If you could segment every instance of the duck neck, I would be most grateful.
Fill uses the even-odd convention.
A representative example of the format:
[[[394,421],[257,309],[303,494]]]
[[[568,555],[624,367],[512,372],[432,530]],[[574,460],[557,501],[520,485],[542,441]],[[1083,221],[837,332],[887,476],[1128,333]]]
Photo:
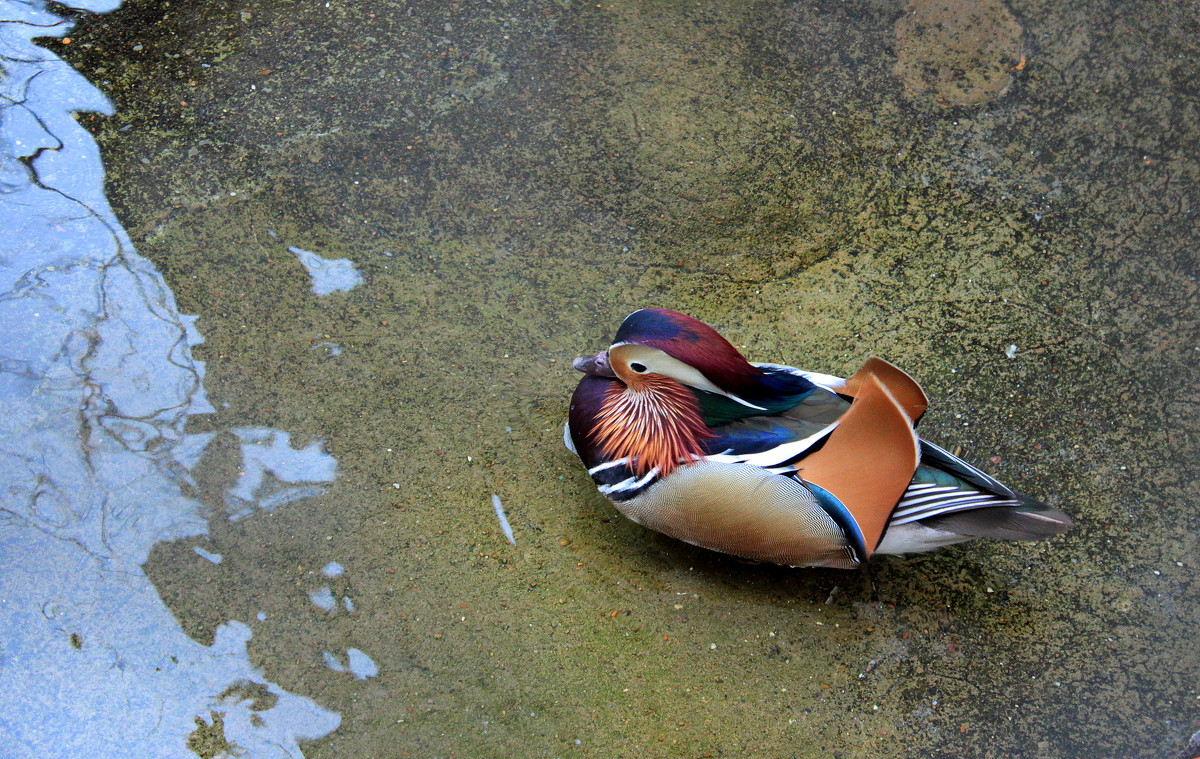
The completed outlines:
[[[628,467],[639,476],[657,468],[659,476],[665,476],[675,468],[702,456],[702,440],[714,436],[703,421],[695,394],[685,386],[664,376],[644,381],[636,391],[617,382],[606,391],[597,419],[594,436],[607,460],[628,459]]]

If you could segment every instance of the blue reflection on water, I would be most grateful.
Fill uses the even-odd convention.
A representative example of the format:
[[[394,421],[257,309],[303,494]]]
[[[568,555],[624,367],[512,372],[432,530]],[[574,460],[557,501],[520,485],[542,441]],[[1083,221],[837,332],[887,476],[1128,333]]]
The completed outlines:
[[[185,636],[140,567],[156,542],[205,534],[207,527],[198,503],[180,490],[213,435],[189,435],[184,432],[187,415],[212,411],[202,388],[204,368],[190,353],[201,338],[153,266],[136,253],[103,195],[103,170],[93,138],[71,118],[76,111],[112,112],[107,99],[59,58],[32,43],[32,38],[65,35],[71,25],[36,0],[0,0],[0,314],[0,561],[0,746],[5,757],[186,756],[188,735],[221,717],[225,739],[248,757],[301,756],[296,741],[319,738],[338,727],[340,716],[266,681],[246,658],[250,627],[232,620],[217,630],[211,647]],[[239,518],[313,493],[334,476],[335,462],[316,443],[297,451],[283,432],[256,428],[234,431],[243,446],[244,476],[228,494],[229,518]],[[69,6],[103,13],[116,3],[73,1]],[[272,704],[249,695],[264,688],[276,697]]]

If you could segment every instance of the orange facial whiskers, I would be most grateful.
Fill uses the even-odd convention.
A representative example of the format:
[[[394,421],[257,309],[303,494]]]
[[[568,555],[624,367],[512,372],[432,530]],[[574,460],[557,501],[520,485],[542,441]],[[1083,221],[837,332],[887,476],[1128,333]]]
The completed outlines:
[[[596,420],[593,437],[609,460],[628,457],[630,469],[640,476],[657,467],[662,477],[681,464],[702,456],[701,440],[713,436],[703,421],[696,398],[690,390],[674,380],[663,377],[641,377],[636,390],[617,383],[607,390]]]

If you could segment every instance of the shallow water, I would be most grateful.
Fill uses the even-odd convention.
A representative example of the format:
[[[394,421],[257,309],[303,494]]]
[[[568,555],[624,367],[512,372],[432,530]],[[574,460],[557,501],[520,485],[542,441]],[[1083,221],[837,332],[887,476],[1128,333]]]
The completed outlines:
[[[1200,360],[1195,223],[1200,12],[1193,4],[1125,3],[896,3],[331,3],[131,4],[23,44],[49,14],[4,25],[6,158],[0,201],[3,335],[3,537],[0,756],[38,756],[359,756],[1176,757],[1200,725],[1196,368]],[[602,349],[626,312],[649,304],[680,309],[716,325],[751,357],[844,374],[875,353],[908,368],[934,399],[923,434],[1077,517],[1077,529],[1046,544],[974,544],[843,572],[750,566],[645,532],[602,502],[560,440],[573,356]],[[492,496],[500,496],[516,545],[498,523]],[[108,169],[104,198],[93,136]],[[46,13],[10,0],[5,13]]]

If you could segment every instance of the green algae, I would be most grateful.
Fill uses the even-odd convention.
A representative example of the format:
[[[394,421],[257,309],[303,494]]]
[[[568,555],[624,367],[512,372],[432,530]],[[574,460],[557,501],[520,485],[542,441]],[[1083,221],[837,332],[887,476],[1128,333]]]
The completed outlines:
[[[221,410],[192,420],[193,432],[260,424],[323,440],[342,468],[329,494],[229,524],[222,496],[238,476],[236,446],[219,438],[196,473],[197,495],[208,505],[215,566],[179,543],[159,546],[146,570],[188,634],[204,642],[230,617],[252,625],[251,655],[271,680],[342,713],[343,727],[305,751],[310,756],[988,756],[1161,756],[1186,741],[1198,717],[1195,505],[1197,274],[1191,207],[1197,176],[1194,12],[1147,4],[1124,16],[1097,4],[1011,4],[1036,47],[1004,91],[971,108],[914,95],[894,73],[901,4],[658,3],[498,4],[132,6],[86,25],[64,52],[116,97],[119,116],[95,123],[110,169],[110,195],[141,251],[155,262],[206,337],[207,389]],[[751,357],[846,374],[873,353],[909,368],[935,401],[922,433],[1079,517],[1075,532],[1045,545],[965,545],[930,556],[880,560],[857,574],[749,566],[647,533],[602,502],[560,441],[572,356],[602,348],[625,312],[646,304],[679,308],[715,324]],[[357,289],[317,300],[287,244],[354,261],[367,281]],[[320,651],[366,650],[382,671],[366,682],[327,669]],[[306,595],[324,585],[354,600],[354,612],[318,610]],[[502,496],[518,545],[504,542],[488,502]],[[318,572],[331,559],[348,567],[336,584]]]
[[[187,737],[187,748],[196,754],[201,759],[212,759],[223,756],[235,756],[237,751],[236,747],[228,742],[224,733],[224,720],[222,714],[211,711],[209,717],[212,722],[206,722],[199,717],[194,718],[198,728]]]

